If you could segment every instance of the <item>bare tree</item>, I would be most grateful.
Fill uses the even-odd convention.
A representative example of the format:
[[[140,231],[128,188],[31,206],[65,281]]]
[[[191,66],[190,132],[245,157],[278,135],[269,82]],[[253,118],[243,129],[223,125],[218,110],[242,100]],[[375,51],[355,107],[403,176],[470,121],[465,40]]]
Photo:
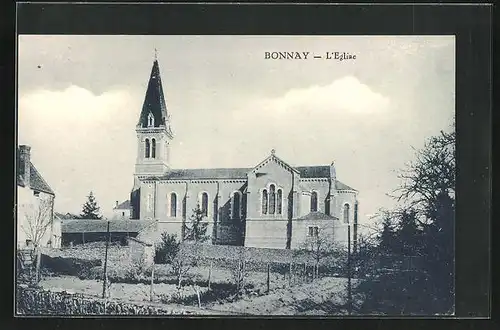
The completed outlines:
[[[229,262],[229,267],[232,276],[236,285],[236,289],[238,293],[242,292],[245,286],[245,280],[248,275],[248,269],[244,249],[241,249],[238,258]]]
[[[455,192],[455,146],[456,136],[454,131],[450,132],[445,132],[441,131],[440,135],[431,137],[422,149],[416,151],[416,159],[410,163],[398,175],[402,182],[401,186],[394,191],[396,195],[391,197],[397,198],[398,202],[405,202],[407,208],[411,208],[417,211],[420,217],[417,220],[423,225],[427,224],[426,220],[429,220],[429,212],[439,207],[439,197],[443,195],[449,196],[454,200]],[[425,219],[422,223],[422,218]]]
[[[31,241],[35,247],[39,246],[42,239],[45,235],[52,224],[53,198],[39,198],[36,203],[30,205],[26,209],[24,213],[25,217],[25,221],[21,223],[20,227],[25,234],[27,239]]]
[[[172,270],[177,279],[177,284],[178,288],[180,288],[182,283],[182,281],[189,271],[193,265],[193,260],[189,258],[182,253],[178,253],[173,259],[171,263]]]
[[[337,248],[336,244],[334,243],[333,236],[328,234],[324,228],[322,228],[312,236],[307,237],[305,241],[301,245],[297,252],[297,255],[308,255],[314,262],[314,268],[315,266],[314,274],[316,278],[319,274],[319,266],[324,259],[328,257],[333,255]]]

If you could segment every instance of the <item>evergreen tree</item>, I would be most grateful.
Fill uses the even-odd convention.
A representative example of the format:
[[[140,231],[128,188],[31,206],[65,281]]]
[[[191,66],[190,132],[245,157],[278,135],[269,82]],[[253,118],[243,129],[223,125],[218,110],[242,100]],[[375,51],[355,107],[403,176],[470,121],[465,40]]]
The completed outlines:
[[[382,229],[380,233],[377,238],[378,243],[378,247],[381,254],[388,255],[393,253],[396,243],[396,239],[395,226],[392,219],[390,213],[385,213],[382,224]]]
[[[165,232],[161,234],[161,243],[156,246],[155,263],[164,264],[171,264],[178,255],[180,250],[180,243],[177,238],[177,234],[169,234]]]
[[[81,213],[80,218],[85,219],[102,219],[102,217],[99,213],[100,208],[97,203],[94,196],[92,190],[87,197],[87,201],[83,204]]]
[[[196,242],[203,242],[209,239],[207,234],[208,222],[204,221],[205,213],[198,204],[194,210],[193,208],[193,213],[190,219],[191,221],[191,226],[185,225],[185,239]]]
[[[396,234],[399,253],[403,256],[415,256],[420,254],[420,247],[421,239],[420,230],[417,224],[417,212],[412,209],[405,209],[401,211],[399,218],[399,225]]]

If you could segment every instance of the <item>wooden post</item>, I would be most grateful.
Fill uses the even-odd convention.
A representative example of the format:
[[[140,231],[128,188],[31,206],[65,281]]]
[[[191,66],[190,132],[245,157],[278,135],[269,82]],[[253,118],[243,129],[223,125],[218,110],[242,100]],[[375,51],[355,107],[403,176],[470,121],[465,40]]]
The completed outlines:
[[[289,286],[291,286],[292,280],[292,262],[290,262],[289,265]]]
[[[152,270],[151,275],[150,292],[150,300],[152,303],[153,299],[153,292],[154,278],[155,264],[154,259],[153,257]],[[153,251],[155,251],[155,245],[153,242]]]
[[[110,236],[110,223],[108,220],[107,225],[107,234],[108,238],[106,241],[105,251],[104,270],[104,277],[103,286],[102,297],[103,299],[106,298],[106,288],[108,280],[107,273],[107,266],[108,252]]]
[[[267,291],[265,292],[269,293],[270,291],[270,263],[268,263],[267,266],[267,282],[266,280],[267,287]]]
[[[36,247],[36,282],[37,284],[40,280],[40,275],[41,257],[41,252],[40,247]]]
[[[351,248],[350,244],[351,243],[350,234],[351,236],[350,228],[350,224],[348,224],[348,249],[347,268],[348,282],[347,286],[348,294],[348,315],[351,315],[352,311],[352,300],[351,281]]]
[[[213,264],[213,260],[210,260],[209,270],[208,279],[208,290],[212,289],[211,288],[211,275]]]

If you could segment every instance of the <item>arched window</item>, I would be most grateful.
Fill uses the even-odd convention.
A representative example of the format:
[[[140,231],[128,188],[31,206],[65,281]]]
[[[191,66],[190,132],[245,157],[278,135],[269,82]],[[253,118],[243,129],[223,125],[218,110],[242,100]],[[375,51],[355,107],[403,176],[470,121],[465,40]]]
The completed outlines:
[[[203,192],[201,196],[201,209],[202,211],[204,216],[208,216],[208,193],[204,192]]]
[[[149,158],[150,156],[150,143],[149,139],[146,139],[145,142],[145,158]]]
[[[276,201],[275,194],[275,187],[274,185],[270,185],[269,190],[269,214],[275,214]]]
[[[239,219],[240,217],[241,201],[241,197],[239,193],[238,192],[234,192],[232,198],[232,219]]]
[[[170,216],[172,217],[176,217],[177,215],[177,197],[176,193],[171,193],[170,198]]]
[[[278,189],[277,194],[277,201],[276,205],[277,210],[277,214],[282,214],[282,190],[280,189]]]
[[[152,113],[149,113],[148,116],[148,127],[150,127],[154,126],[154,117]]]
[[[151,158],[155,158],[156,156],[156,142],[154,138],[151,141]]]
[[[349,223],[350,210],[350,206],[349,204],[345,204],[344,206],[343,215],[344,223]]]
[[[268,206],[268,194],[266,189],[265,188],[262,192],[262,214],[267,214]]]
[[[318,197],[317,192],[312,192],[311,195],[311,202],[310,211],[313,212],[317,212],[318,208]]]

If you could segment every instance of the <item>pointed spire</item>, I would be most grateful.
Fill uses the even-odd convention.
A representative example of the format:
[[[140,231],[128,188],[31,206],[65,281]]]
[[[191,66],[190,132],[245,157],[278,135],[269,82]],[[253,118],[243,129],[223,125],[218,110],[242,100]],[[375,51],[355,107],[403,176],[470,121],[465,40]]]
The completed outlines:
[[[155,57],[150,75],[142,110],[139,120],[138,126],[145,127],[151,126],[157,127],[161,125],[166,125],[167,113],[167,109],[162,86],[156,48],[155,51]],[[151,113],[153,117],[153,121],[149,120],[148,117]]]

